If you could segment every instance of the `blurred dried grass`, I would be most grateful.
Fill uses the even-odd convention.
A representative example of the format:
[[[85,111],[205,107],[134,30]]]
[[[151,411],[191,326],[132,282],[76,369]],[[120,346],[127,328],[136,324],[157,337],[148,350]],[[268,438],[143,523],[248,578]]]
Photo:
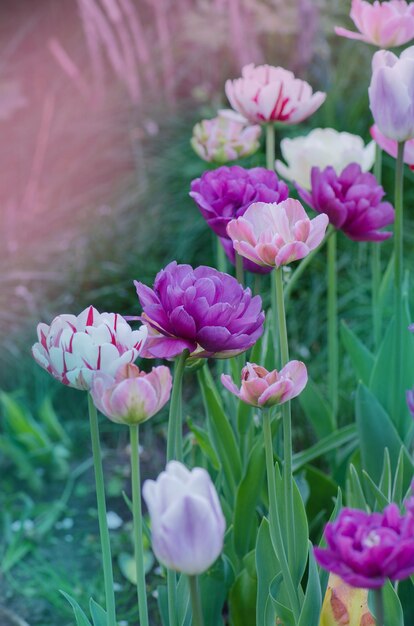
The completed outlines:
[[[167,242],[175,239],[182,220],[177,200],[169,206],[178,213],[168,223],[178,230],[160,242],[158,219],[171,209],[160,206],[158,181],[152,181],[158,160],[168,148],[171,170],[177,165],[173,146],[167,145],[169,126],[182,118],[186,133],[200,108],[222,104],[224,79],[238,74],[243,63],[264,61],[290,67],[303,76],[308,70],[323,84],[331,57],[326,38],[346,8],[336,0],[186,0],[59,0],[38,0],[34,9],[31,0],[3,0],[1,5],[0,50],[0,126],[2,133],[0,203],[0,321],[1,361],[3,365],[25,353],[34,334],[35,319],[47,320],[62,310],[77,311],[96,296],[107,300],[108,306],[118,297],[122,302],[127,286],[138,273],[152,275],[158,259],[168,254]],[[135,266],[135,276],[126,275]]]

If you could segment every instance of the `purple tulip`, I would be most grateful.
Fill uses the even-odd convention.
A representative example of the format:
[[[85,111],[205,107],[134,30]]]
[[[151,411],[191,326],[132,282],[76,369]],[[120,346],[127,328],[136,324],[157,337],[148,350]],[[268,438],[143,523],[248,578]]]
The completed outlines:
[[[224,166],[212,171],[207,171],[199,178],[192,181],[190,195],[196,203],[202,215],[211,229],[219,236],[226,254],[231,262],[235,264],[235,257],[233,248],[229,241],[226,229],[228,224],[231,220],[243,215],[251,204],[255,202],[280,202],[286,199],[289,193],[288,187],[284,182],[279,180],[275,172],[259,167],[248,169],[236,165],[229,167]],[[244,269],[258,273],[266,273],[270,270],[244,260]]]
[[[207,358],[211,356],[225,358],[242,353],[252,346],[263,333],[264,314],[260,296],[252,297],[250,289],[245,289],[231,276],[206,266],[201,266],[194,269],[189,265],[179,265],[174,261],[157,274],[153,289],[139,282],[135,282],[137,292],[143,311],[141,319],[148,328],[148,339],[141,356],[149,358],[173,358],[188,348],[192,356]]]
[[[388,578],[394,581],[407,578],[414,573],[414,516],[409,510],[406,515],[401,515],[397,504],[389,504],[382,513],[367,513],[363,511],[346,508],[342,509],[336,521],[325,526],[326,548],[315,548],[315,558],[323,568],[338,575],[351,586],[372,589],[382,587]]]
[[[378,183],[374,175],[362,172],[360,165],[353,163],[347,166],[338,176],[332,167],[328,167],[322,171],[316,167],[312,168],[311,177],[311,191],[307,191],[298,185],[296,187],[302,199],[317,212],[327,214],[330,222],[335,228],[340,229],[351,239],[357,241],[382,241],[392,236],[392,232],[383,232],[378,230],[394,222],[394,209],[390,203],[381,201],[385,194],[384,190]]]
[[[171,461],[164,472],[159,475],[156,481],[150,480],[145,481],[142,492],[149,511],[151,522],[152,545],[155,554],[159,561],[169,568],[190,575],[201,574],[209,568],[222,552],[225,529],[225,521],[216,490],[206,470],[201,468],[195,468],[190,471],[182,464],[176,461]]]
[[[411,414],[413,417],[414,419],[414,389],[406,391],[406,397],[407,405]]]

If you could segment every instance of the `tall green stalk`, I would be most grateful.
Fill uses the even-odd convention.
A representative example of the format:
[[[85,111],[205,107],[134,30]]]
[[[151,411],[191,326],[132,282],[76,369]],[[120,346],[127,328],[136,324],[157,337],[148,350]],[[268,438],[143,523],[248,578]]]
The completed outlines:
[[[372,282],[372,313],[373,321],[374,343],[375,349],[378,350],[381,339],[382,327],[382,319],[381,310],[379,304],[379,296],[381,280],[381,250],[379,242],[371,242],[371,260]],[[376,146],[376,155],[374,169],[374,174],[379,184],[381,184],[382,176],[382,151],[378,144]]]
[[[394,406],[398,407],[400,403],[400,394],[401,396],[400,384],[402,372],[402,347],[403,343],[402,328],[402,317],[403,311],[402,294],[403,272],[403,199],[404,155],[404,142],[400,142],[398,145],[395,180],[395,201],[394,205],[395,211],[394,238],[394,273],[395,323],[396,339],[394,348],[395,352],[394,387]]]
[[[219,237],[214,233],[213,232],[214,239],[215,237],[216,251],[216,257],[217,269],[221,272],[227,272],[227,258],[224,250],[222,245],[221,245]]]
[[[273,123],[267,123],[266,126],[266,168],[273,171],[275,166],[275,128]]]
[[[235,253],[235,268],[236,278],[238,282],[242,285],[244,285],[244,278],[243,261],[243,257],[236,252]]]
[[[116,618],[113,575],[111,551],[109,533],[107,522],[107,517],[102,459],[99,435],[99,431],[97,411],[90,394],[88,394],[88,405],[90,426],[96,488],[99,527],[101,544],[105,590],[106,602],[107,620],[108,626],[116,626]]]
[[[385,626],[385,622],[384,607],[383,601],[382,588],[373,590],[374,600],[374,608],[375,612],[376,626]]]
[[[296,561],[296,546],[294,528],[293,485],[292,462],[292,439],[291,416],[291,405],[289,400],[282,405],[283,440],[284,458],[283,476],[285,493],[286,523],[286,527],[288,530],[288,560],[290,565]],[[281,360],[281,367],[285,366],[289,360],[289,354],[285,310],[284,304],[283,281],[282,269],[281,267],[274,270],[278,320]]]
[[[329,396],[333,419],[334,424],[337,420],[338,404],[338,374],[339,370],[338,359],[339,348],[338,341],[338,316],[337,293],[337,235],[335,231],[329,238],[328,243],[328,300],[327,307],[328,329],[328,376]]]
[[[173,386],[171,396],[169,414],[167,441],[167,461],[175,459],[181,461],[183,460],[182,423],[182,382],[186,360],[189,354],[189,350],[184,350],[180,355],[176,357],[174,368]],[[167,569],[167,586],[169,626],[176,626],[177,621],[176,602],[176,575],[174,571]]]
[[[271,409],[265,409],[262,411],[263,419],[263,434],[264,438],[269,504],[269,515],[271,538],[274,549],[280,564],[283,576],[290,602],[291,608],[297,621],[300,611],[300,606],[288,562],[282,536],[276,497],[276,492],[275,471],[273,457],[273,448],[271,426]]]
[[[198,576],[188,576],[189,583],[191,603],[192,607],[192,626],[204,626],[204,622],[202,610],[201,599],[199,589],[198,580]]]
[[[133,511],[134,534],[135,556],[139,618],[140,626],[149,626],[144,561],[144,555],[142,537],[142,521],[141,498],[140,472],[139,455],[139,424],[130,425],[131,461],[132,495]]]

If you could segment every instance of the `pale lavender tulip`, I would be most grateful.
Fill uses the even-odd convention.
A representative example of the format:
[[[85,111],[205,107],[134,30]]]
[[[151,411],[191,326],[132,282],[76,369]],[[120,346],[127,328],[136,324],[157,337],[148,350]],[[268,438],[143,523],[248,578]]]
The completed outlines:
[[[406,141],[414,138],[414,46],[403,51],[399,59],[394,53],[382,50],[375,53],[372,64],[373,70],[369,91],[370,106],[375,122],[379,129],[388,139],[392,139],[398,142]]]
[[[293,199],[288,199],[278,204],[272,203],[255,203],[251,205],[243,216],[231,221],[227,227],[227,233],[232,240],[235,250],[242,256],[262,266],[278,267],[306,257],[310,251],[317,247],[323,239],[329,220],[327,215],[322,214],[310,220],[300,202]]]
[[[203,573],[213,564],[222,551],[225,528],[225,521],[216,490],[207,471],[201,468],[195,468],[190,471],[182,464],[176,461],[172,461],[167,464],[166,470],[159,475],[156,481],[148,480],[144,482],[142,493],[148,508],[151,520],[152,544],[155,555],[162,564],[169,568],[191,576]]]
[[[94,371],[102,371],[113,376],[121,364],[134,363],[140,353],[147,336],[148,332],[145,326],[141,326],[139,330],[133,330],[122,316],[112,313],[99,313],[94,307],[90,306],[77,316],[68,314],[59,315],[52,321],[51,325],[40,323],[37,328],[37,332],[39,341],[32,346],[32,354],[37,363],[46,370],[55,378],[64,384],[78,389],[89,390]]]
[[[225,87],[226,94],[233,109],[237,111],[252,123],[282,122],[288,124],[295,124],[302,121],[314,113],[326,99],[326,94],[322,92],[313,92],[312,87],[305,81],[296,78],[292,72],[280,67],[265,65],[255,67],[253,63],[242,68],[242,77],[235,80],[227,80]]]
[[[350,16],[359,32],[352,31],[339,27],[335,27],[336,34],[352,39],[360,40],[377,46],[381,48],[397,47],[411,41],[414,37],[414,6],[403,0],[395,0],[380,2],[376,0],[373,4],[363,0],[352,0],[352,6]]]
[[[245,403],[262,408],[269,407],[277,404],[281,404],[298,396],[306,386],[308,378],[306,366],[302,362],[293,360],[289,362],[278,372],[277,370],[269,371],[263,367],[258,365],[249,363],[242,369],[241,378],[241,385],[240,389],[238,388],[229,375],[222,374],[221,379],[223,385],[232,393]]]
[[[116,423],[129,424],[138,424],[148,419],[160,411],[169,400],[172,383],[172,378],[168,367],[164,366],[155,367],[148,373],[142,371],[134,364],[121,365],[114,376],[100,372],[94,373],[92,380],[91,393],[95,406],[107,417]]]
[[[389,139],[382,134],[377,125],[373,125],[370,130],[371,135],[380,148],[386,152],[392,157],[397,158],[398,148],[398,142],[392,139]],[[414,138],[405,142],[404,149],[404,162],[412,169],[414,169]]]
[[[216,118],[203,120],[194,126],[191,144],[195,152],[204,160],[208,162],[215,162],[221,164],[246,156],[253,154],[259,147],[259,139],[261,132],[260,126],[256,125],[250,125],[248,121],[243,117],[231,110],[221,110]]]

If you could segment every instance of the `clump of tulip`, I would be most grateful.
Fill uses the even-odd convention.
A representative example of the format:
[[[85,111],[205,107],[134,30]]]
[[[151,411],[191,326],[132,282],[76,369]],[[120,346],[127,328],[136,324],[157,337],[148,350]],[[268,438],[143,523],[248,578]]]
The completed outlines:
[[[248,156],[256,152],[260,145],[259,140],[261,133],[261,128],[257,125],[252,125],[242,116],[230,110],[222,110],[216,118],[203,120],[194,126],[191,144],[194,150],[203,160],[220,164],[235,160],[242,157]]]

